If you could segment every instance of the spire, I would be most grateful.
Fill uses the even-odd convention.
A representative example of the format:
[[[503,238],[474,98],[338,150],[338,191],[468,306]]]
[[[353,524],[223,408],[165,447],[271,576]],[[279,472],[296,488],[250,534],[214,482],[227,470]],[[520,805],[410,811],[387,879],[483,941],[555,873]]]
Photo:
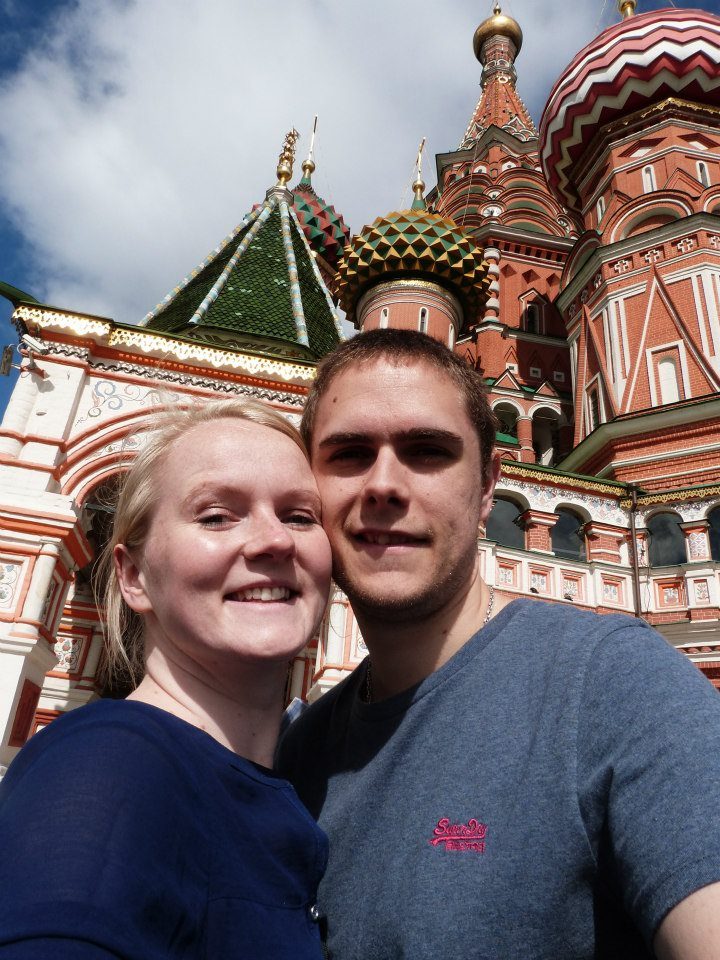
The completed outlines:
[[[422,178],[422,155],[426,140],[424,136],[419,147],[416,162],[416,177],[413,183],[414,199],[411,206],[411,210],[427,210],[426,202],[424,197],[425,183]]]
[[[141,321],[144,327],[178,335],[191,340],[287,358],[317,359],[329,351],[344,335],[329,292],[293,207],[294,196],[286,184],[291,177],[298,134],[294,128],[286,137],[277,166],[278,183],[267,192],[265,202],[254,209],[231,234],[152,311]]]
[[[493,125],[505,130],[525,141],[537,138],[537,131],[526,107],[515,88],[517,75],[514,64],[522,45],[523,35],[519,24],[511,17],[502,14],[501,6],[496,1],[492,16],[481,23],[475,32],[473,43],[475,54],[483,68],[481,78],[482,93],[460,147],[462,149],[471,148],[487,129]]]
[[[631,17],[635,14],[637,6],[637,0],[617,0],[618,11],[624,19]]]
[[[296,145],[299,135],[298,131],[293,128],[286,136],[279,158],[276,170],[276,174],[278,178],[277,186],[282,187],[286,186],[292,176]]]
[[[314,162],[314,145],[317,126],[318,116],[315,114],[309,149],[307,157],[302,164],[303,176],[298,186],[301,187],[312,188],[311,176],[314,171],[316,166]]]

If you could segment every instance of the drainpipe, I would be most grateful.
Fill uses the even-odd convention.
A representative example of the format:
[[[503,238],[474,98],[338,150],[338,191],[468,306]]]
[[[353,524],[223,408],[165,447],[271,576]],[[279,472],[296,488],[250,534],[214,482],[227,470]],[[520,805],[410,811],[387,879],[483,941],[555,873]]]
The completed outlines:
[[[642,619],[641,609],[640,590],[639,564],[638,560],[635,518],[635,514],[638,506],[637,501],[637,487],[633,484],[628,484],[627,489],[629,490],[631,502],[630,517],[630,527],[631,533],[630,550],[630,554],[632,566],[634,593],[634,614],[636,618]]]

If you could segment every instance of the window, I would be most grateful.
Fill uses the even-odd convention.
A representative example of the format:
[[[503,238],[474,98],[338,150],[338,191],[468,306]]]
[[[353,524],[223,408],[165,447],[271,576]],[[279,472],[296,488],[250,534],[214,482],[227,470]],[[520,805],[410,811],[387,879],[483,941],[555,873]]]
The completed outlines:
[[[654,515],[647,523],[649,561],[651,566],[662,566],[683,564],[687,562],[687,555],[685,543],[685,537],[679,525],[681,518],[675,513],[665,512]]]
[[[536,303],[531,303],[526,305],[524,313],[524,323],[526,331],[533,334],[541,334],[541,311],[540,306]]]
[[[532,418],[532,443],[536,461],[540,465],[551,466],[559,460],[559,434],[560,420],[559,413],[555,410],[545,408],[535,411]]]
[[[598,224],[600,224],[603,218],[606,208],[605,199],[601,196],[598,200],[596,206],[596,215]]]
[[[565,383],[565,376],[564,372],[555,370],[553,373],[553,380],[558,383]]]
[[[424,307],[420,309],[418,327],[419,332],[423,333],[427,333],[428,319],[428,310]]]
[[[486,539],[494,541],[501,545],[518,549],[524,549],[525,545],[524,533],[518,522],[521,512],[520,508],[512,501],[498,496],[495,500],[487,522]]]
[[[652,165],[645,166],[642,171],[643,183],[643,189],[645,193],[653,192],[657,189],[654,169]]]
[[[517,427],[518,413],[516,407],[509,403],[500,402],[493,410],[498,422],[498,431],[507,436],[517,439]]]
[[[455,327],[451,324],[449,328],[448,339],[448,345],[449,349],[453,350],[455,343]]]
[[[705,162],[701,161],[698,161],[697,166],[698,179],[703,186],[707,188],[710,184],[709,170]]]
[[[551,539],[553,552],[556,556],[571,560],[580,561],[586,561],[586,549],[584,533],[584,521],[579,515],[566,508],[558,508],[555,512],[558,518],[551,531]]]
[[[666,357],[658,362],[658,373],[660,389],[661,403],[668,404],[677,402],[681,399],[678,382],[677,371],[675,360],[671,357]]]
[[[539,379],[542,377],[542,372],[541,368],[532,365],[529,369],[529,373],[532,378]]]
[[[382,308],[380,315],[380,328],[384,329],[388,327],[389,319],[389,308]]]
[[[591,431],[597,428],[601,422],[599,396],[597,389],[594,389],[589,392],[588,397],[590,421],[590,427]]]

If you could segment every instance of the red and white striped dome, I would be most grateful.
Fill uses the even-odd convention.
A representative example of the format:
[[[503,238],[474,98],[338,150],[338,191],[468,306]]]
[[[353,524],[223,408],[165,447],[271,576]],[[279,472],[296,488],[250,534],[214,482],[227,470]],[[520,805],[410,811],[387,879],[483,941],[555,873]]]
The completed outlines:
[[[714,106],[720,106],[720,18],[701,10],[666,8],[626,19],[604,31],[577,55],[556,82],[545,108],[540,127],[540,154],[547,181],[558,199],[566,206],[575,208],[578,201],[573,179],[574,168],[601,126],[666,98],[675,97]]]

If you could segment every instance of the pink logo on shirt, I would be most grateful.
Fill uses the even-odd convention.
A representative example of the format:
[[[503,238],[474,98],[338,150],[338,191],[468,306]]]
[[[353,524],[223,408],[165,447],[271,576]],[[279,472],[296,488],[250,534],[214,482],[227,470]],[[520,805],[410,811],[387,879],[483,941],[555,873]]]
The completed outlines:
[[[487,825],[480,822],[474,818],[469,820],[467,824],[452,824],[448,818],[440,818],[433,832],[434,837],[428,841],[433,847],[444,846],[447,851],[472,851],[481,854],[485,852],[485,840],[487,832]]]

